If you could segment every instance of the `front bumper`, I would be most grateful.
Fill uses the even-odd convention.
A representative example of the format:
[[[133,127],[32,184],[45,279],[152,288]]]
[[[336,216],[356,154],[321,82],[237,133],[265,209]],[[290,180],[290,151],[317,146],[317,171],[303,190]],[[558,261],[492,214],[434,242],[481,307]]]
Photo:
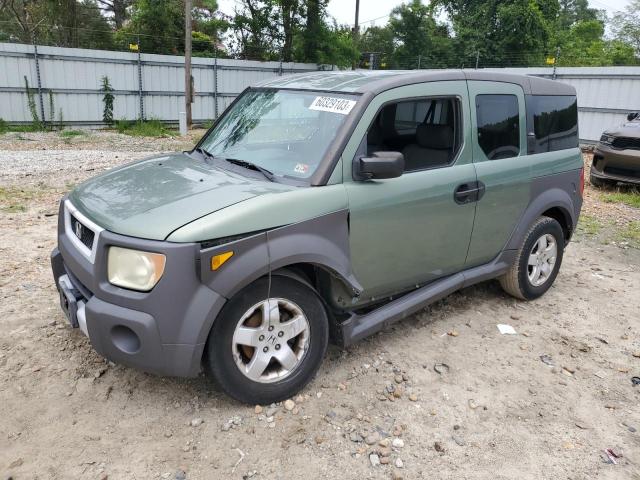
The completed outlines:
[[[227,299],[201,283],[198,265],[200,247],[195,244],[177,244],[126,237],[102,230],[97,237],[90,256],[77,247],[77,242],[65,227],[64,201],[60,210],[58,233],[58,246],[51,255],[53,275],[63,303],[65,290],[73,305],[74,315],[69,315],[73,326],[80,327],[88,337],[94,349],[101,355],[115,362],[157,374],[184,377],[195,376],[200,372],[202,355],[210,327]],[[107,248],[112,245],[166,254],[167,260],[163,276],[151,292],[137,292],[116,287],[107,281]]]
[[[634,184],[640,184],[640,150],[625,149],[625,150],[615,149],[603,144],[598,144],[594,152],[591,175],[599,179],[616,181]]]

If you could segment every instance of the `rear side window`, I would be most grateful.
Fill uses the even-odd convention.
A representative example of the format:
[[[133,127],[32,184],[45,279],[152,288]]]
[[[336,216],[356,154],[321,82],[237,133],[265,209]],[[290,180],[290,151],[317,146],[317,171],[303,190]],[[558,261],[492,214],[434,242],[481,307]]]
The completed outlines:
[[[517,95],[495,95],[476,95],[476,108],[479,145],[489,160],[511,158],[519,155],[520,149],[519,105]]]
[[[578,116],[577,101],[575,96],[557,96],[527,95],[526,100],[527,114],[528,154],[542,153],[578,147]]]

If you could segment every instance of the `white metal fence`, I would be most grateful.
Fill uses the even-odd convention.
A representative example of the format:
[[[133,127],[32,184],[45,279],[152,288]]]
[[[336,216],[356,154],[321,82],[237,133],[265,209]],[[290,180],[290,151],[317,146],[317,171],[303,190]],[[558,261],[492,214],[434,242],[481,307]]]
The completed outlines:
[[[24,78],[26,76],[35,94],[36,106],[39,116],[43,109],[46,119],[50,119],[49,91],[53,94],[56,121],[60,110],[66,124],[81,125],[101,125],[103,108],[101,87],[101,78],[107,75],[114,90],[114,119],[155,118],[166,121],[178,121],[180,111],[184,111],[184,57],[148,54],[53,47],[0,43],[0,118],[11,123],[31,122],[31,116],[28,107]],[[194,122],[214,119],[245,87],[277,75],[318,70],[318,66],[314,64],[267,62],[205,58],[192,58],[192,71],[195,91],[193,109]],[[38,75],[40,79],[40,88],[42,95],[38,95]]]
[[[36,63],[36,49],[30,45],[0,43],[0,118],[12,123],[31,122],[31,117],[27,105],[24,81],[25,75],[34,90],[38,113],[44,110],[46,118],[50,120],[49,91],[53,94],[56,120],[61,109],[65,124],[80,125],[102,125],[102,105],[101,76],[108,76],[115,91],[114,119],[155,118],[166,121],[177,121],[180,111],[184,109],[184,57],[38,46]],[[640,67],[562,67],[557,69],[556,80],[575,86],[578,95],[580,136],[583,141],[597,141],[603,130],[623,122],[629,112],[640,111]],[[318,70],[315,64],[288,63],[202,58],[193,58],[193,71],[195,94],[193,109],[193,121],[204,121],[216,118],[243,89],[259,81],[277,75]],[[553,68],[487,69],[552,78]],[[42,95],[37,94],[39,75]]]

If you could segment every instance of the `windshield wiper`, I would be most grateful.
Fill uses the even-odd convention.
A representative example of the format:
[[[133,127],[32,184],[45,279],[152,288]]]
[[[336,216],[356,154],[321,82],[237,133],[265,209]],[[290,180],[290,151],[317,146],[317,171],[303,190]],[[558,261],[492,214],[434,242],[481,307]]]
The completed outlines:
[[[217,156],[209,152],[202,147],[198,147],[193,150],[199,153],[207,160],[223,160],[233,164],[241,166],[245,168],[257,171],[261,173],[270,181],[274,182],[275,175],[269,170],[248,161],[236,159]]]
[[[273,173],[269,170],[257,165],[254,163],[244,160],[235,159],[231,158],[223,158],[228,162],[241,166],[245,168],[257,171],[263,174],[268,180],[273,182],[275,177]]]
[[[208,151],[201,147],[198,147],[193,150],[201,154],[206,159],[210,159],[212,160],[216,158],[213,154],[209,153]]]

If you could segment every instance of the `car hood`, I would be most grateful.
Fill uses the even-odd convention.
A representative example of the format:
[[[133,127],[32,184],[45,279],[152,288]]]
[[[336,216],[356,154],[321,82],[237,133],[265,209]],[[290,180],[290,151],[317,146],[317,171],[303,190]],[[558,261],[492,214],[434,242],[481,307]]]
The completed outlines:
[[[232,205],[260,195],[290,191],[296,187],[268,181],[258,176],[257,172],[233,166],[228,170],[217,167],[183,153],[176,153],[147,159],[118,168],[84,182],[69,195],[70,202],[90,219],[107,230],[124,235],[157,240],[164,240],[175,230],[203,216]]]
[[[615,128],[607,130],[605,133],[609,135],[621,137],[640,138],[640,121],[633,121],[631,122],[627,122]]]

